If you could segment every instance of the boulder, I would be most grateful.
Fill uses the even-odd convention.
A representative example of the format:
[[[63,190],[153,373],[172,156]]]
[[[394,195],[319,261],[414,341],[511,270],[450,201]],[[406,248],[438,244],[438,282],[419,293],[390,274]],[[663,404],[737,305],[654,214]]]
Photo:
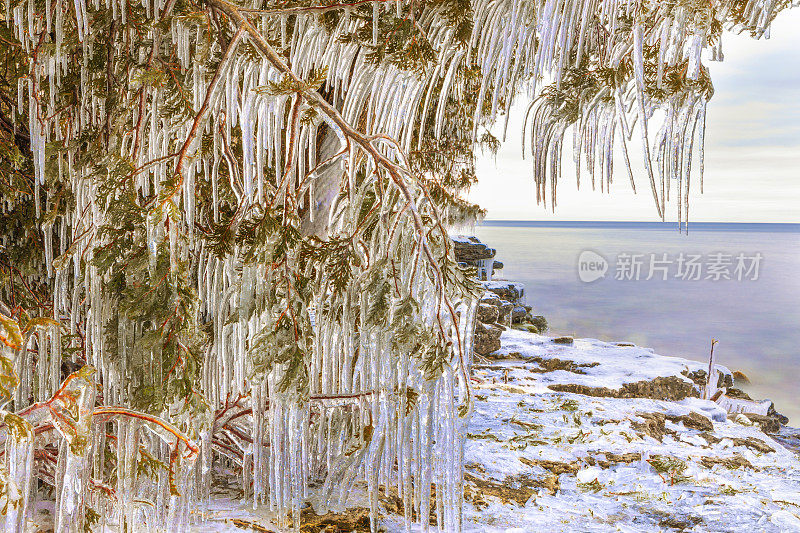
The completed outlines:
[[[495,256],[496,250],[480,242],[480,240],[472,236],[458,236],[452,238],[454,245],[454,249],[456,261],[468,263],[472,264],[472,262],[484,259],[490,259]]]
[[[780,420],[772,416],[768,416],[752,413],[745,413],[744,415],[751,422],[759,425],[764,433],[776,433],[780,431],[781,424]]]
[[[474,349],[477,354],[485,356],[501,348],[500,337],[503,329],[493,324],[485,324],[481,322],[476,322],[474,336]]]
[[[479,303],[481,305],[488,305],[496,307],[498,310],[498,316],[495,322],[506,323],[508,322],[507,318],[513,310],[514,306],[513,304],[507,301],[503,300],[498,296],[495,293],[487,291],[481,299]]]
[[[531,317],[531,325],[537,330],[536,333],[542,334],[547,331],[548,327],[549,327],[547,321],[544,316],[540,315],[535,316]]]
[[[498,306],[499,314],[498,318],[498,322],[504,323],[508,323],[511,314],[514,307],[512,303],[504,300],[500,300]]]
[[[477,320],[485,324],[489,324],[497,322],[500,314],[500,310],[497,306],[486,303],[479,303],[477,311]]]
[[[775,410],[774,403],[771,403],[766,416],[772,417],[778,420],[781,425],[787,425],[789,422],[789,418]]]
[[[740,371],[733,371],[732,376],[735,384],[738,383],[746,384],[750,384],[751,382],[748,376],[744,373]]]
[[[527,317],[528,313],[527,308],[518,305],[513,307],[511,314],[511,319],[512,323],[519,323],[523,321]]]
[[[490,291],[486,291],[482,297],[479,303],[491,304],[489,305],[499,306],[501,301],[500,297]]]

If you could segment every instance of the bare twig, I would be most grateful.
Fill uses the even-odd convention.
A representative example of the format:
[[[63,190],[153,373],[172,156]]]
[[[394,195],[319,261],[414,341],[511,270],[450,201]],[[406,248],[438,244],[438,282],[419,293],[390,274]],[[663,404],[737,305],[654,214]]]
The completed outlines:
[[[712,395],[712,378],[715,373],[714,370],[714,347],[719,342],[715,339],[711,339],[711,348],[710,352],[708,369],[707,374],[707,380],[706,385],[704,391],[704,398],[709,399]],[[714,384],[713,389],[716,389],[716,384]]]

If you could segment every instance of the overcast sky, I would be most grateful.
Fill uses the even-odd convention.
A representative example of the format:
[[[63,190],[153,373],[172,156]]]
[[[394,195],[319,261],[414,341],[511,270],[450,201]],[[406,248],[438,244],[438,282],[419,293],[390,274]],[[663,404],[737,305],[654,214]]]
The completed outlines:
[[[800,222],[800,51],[800,8],[781,14],[773,25],[770,39],[755,41],[747,36],[726,34],[723,41],[724,63],[707,61],[715,87],[715,94],[709,104],[706,139],[705,193],[701,196],[695,180],[690,201],[690,221],[752,222]],[[530,220],[657,220],[654,204],[643,168],[639,143],[631,143],[629,147],[634,165],[638,194],[632,193],[623,161],[616,161],[611,195],[592,192],[583,178],[580,192],[576,188],[571,152],[565,148],[563,175],[558,187],[556,213],[536,204],[530,159],[521,159],[521,118],[526,102],[520,102],[512,112],[507,138],[496,157],[482,156],[478,162],[478,183],[470,193],[470,198],[488,210],[487,219]],[[676,220],[677,205],[673,204],[667,211],[669,220]]]

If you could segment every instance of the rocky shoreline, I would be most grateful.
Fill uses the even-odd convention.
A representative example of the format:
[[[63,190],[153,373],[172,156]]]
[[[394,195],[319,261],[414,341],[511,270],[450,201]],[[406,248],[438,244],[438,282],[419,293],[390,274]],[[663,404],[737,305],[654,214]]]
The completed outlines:
[[[536,317],[524,301],[524,287],[511,281],[484,281],[487,291],[479,306],[475,343],[478,362],[473,368],[476,408],[467,437],[465,456],[465,531],[729,531],[749,526],[758,531],[800,531],[800,430],[785,426],[789,420],[776,411],[772,402],[752,400],[735,382],[747,378],[722,366],[659,355],[630,343],[541,336],[547,327],[545,317]],[[492,249],[470,237],[475,249],[495,257]]]
[[[456,260],[463,266],[476,268],[478,278],[485,288],[485,292],[478,305],[474,339],[474,351],[481,356],[489,355],[501,347],[500,337],[505,328],[512,327],[535,333],[545,333],[548,327],[545,317],[533,314],[533,308],[525,303],[525,288],[522,283],[504,280],[492,280],[495,273],[503,268],[503,263],[495,259],[496,250],[482,243],[475,236],[456,236],[451,238],[454,242]]]
[[[525,289],[523,283],[491,278],[504,265],[494,259],[497,252],[473,236],[455,236],[454,241],[456,258],[462,265],[480,267],[482,261],[492,261],[495,266],[488,274],[488,279],[481,279],[482,272],[477,273],[486,290],[479,303],[475,330],[474,345],[475,353],[485,358],[496,359],[500,354],[502,333],[509,328],[540,334],[546,333],[548,326],[545,316],[533,315],[533,308],[525,303]],[[737,379],[747,382],[747,377],[743,374],[729,371],[711,361],[713,376],[709,378],[707,368],[701,367],[683,374],[683,378],[689,378],[694,385],[690,386],[687,381],[669,378],[657,382],[631,383],[621,390],[612,390],[602,385],[588,385],[562,384],[558,390],[591,396],[624,398],[642,395],[642,388],[646,389],[649,397],[667,400],[681,400],[687,396],[704,397],[712,399],[732,414],[743,414],[775,433],[788,423],[788,418],[777,412],[774,405],[768,400],[759,401],[752,398],[733,382]],[[553,342],[557,344],[572,344],[574,339],[570,337],[554,337]],[[616,343],[623,347],[634,346],[629,343]]]
[[[579,338],[562,345],[548,337],[510,329],[502,333],[502,346],[487,363],[474,366],[476,405],[465,449],[465,514],[469,531],[730,531],[749,526],[758,531],[800,531],[800,431],[782,425],[780,415],[729,413],[715,401],[701,399],[704,365],[695,361],[658,355],[648,348]],[[719,385],[733,384],[732,372],[718,365]]]

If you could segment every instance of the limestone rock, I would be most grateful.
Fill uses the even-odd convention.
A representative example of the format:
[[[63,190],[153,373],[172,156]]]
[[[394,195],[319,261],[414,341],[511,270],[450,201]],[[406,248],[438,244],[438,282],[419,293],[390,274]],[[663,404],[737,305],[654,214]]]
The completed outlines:
[[[511,314],[512,323],[518,323],[522,322],[524,318],[528,315],[528,310],[522,306],[518,305],[513,307]]]
[[[493,305],[484,303],[480,303],[477,310],[477,320],[485,324],[489,324],[497,322],[500,314],[500,311],[498,307]]]
[[[665,425],[665,417],[663,413],[643,413],[637,413],[637,417],[643,419],[644,422],[632,421],[632,427],[640,433],[651,437],[660,442],[662,442],[664,434],[670,432]]]
[[[496,306],[500,306],[501,298],[494,293],[489,291],[486,291],[480,300],[480,303],[483,303]]]
[[[739,468],[748,468],[752,469],[754,468],[750,462],[740,454],[736,453],[729,457],[720,457],[710,456],[702,457],[700,463],[706,468],[711,468],[716,465],[720,464],[731,470]]]
[[[568,474],[576,475],[581,468],[576,461],[570,462],[564,462],[541,459],[533,459],[525,457],[520,457],[519,460],[528,467],[539,467],[549,471],[555,475]]]
[[[502,299],[512,302],[516,302],[524,296],[524,285],[520,283],[505,281],[493,281],[484,283],[487,290],[496,294]]]
[[[507,323],[514,307],[512,303],[501,299],[498,307],[499,313],[498,322]]]
[[[498,316],[495,320],[495,322],[502,323],[508,323],[508,318],[514,307],[513,303],[503,300],[498,296],[495,293],[487,291],[481,299],[479,303],[482,305],[488,305],[496,307],[498,311]],[[483,322],[487,321],[481,320]]]
[[[698,369],[691,372],[687,370],[682,374],[690,379],[699,387],[704,387],[707,381],[707,372],[702,369]],[[717,367],[718,375],[718,381],[716,387],[719,388],[733,387],[733,376],[729,373],[721,372],[719,367]]]
[[[738,371],[734,371],[732,375],[733,375],[734,382],[737,383],[750,384],[751,382],[749,378],[744,372]]]
[[[713,431],[714,427],[712,421],[700,414],[695,412],[691,412],[686,415],[667,415],[666,418],[675,423],[683,423],[684,426],[690,429],[695,429],[701,431]]]
[[[599,365],[599,362],[585,363],[580,364],[570,360],[554,358],[543,358],[539,356],[535,356],[526,359],[526,362],[536,363],[539,368],[530,368],[529,371],[535,373],[544,373],[557,371],[561,370],[578,374],[586,374],[584,368],[592,368]]]
[[[453,238],[455,256],[456,261],[470,264],[474,261],[493,258],[497,251],[480,242],[480,240],[472,236],[460,236]]]
[[[569,392],[588,396],[622,398],[647,398],[671,401],[680,401],[687,397],[698,397],[699,393],[692,384],[683,380],[677,376],[660,376],[653,379],[624,384],[621,389],[612,389],[605,387],[594,387],[576,384],[555,384],[547,386],[552,390],[560,392]]]
[[[532,326],[536,327],[536,333],[542,334],[546,332],[549,326],[545,317],[541,315],[532,316],[530,321]]]
[[[767,416],[775,418],[779,421],[781,425],[787,425],[789,422],[789,418],[775,410],[774,403],[772,403],[768,409]]]
[[[501,347],[500,337],[503,329],[493,324],[485,324],[476,321],[474,339],[474,351],[480,355],[485,356],[497,350]]]
[[[764,433],[776,433],[780,430],[781,424],[779,420],[774,417],[751,413],[745,413],[744,416],[752,422],[759,425]]]

